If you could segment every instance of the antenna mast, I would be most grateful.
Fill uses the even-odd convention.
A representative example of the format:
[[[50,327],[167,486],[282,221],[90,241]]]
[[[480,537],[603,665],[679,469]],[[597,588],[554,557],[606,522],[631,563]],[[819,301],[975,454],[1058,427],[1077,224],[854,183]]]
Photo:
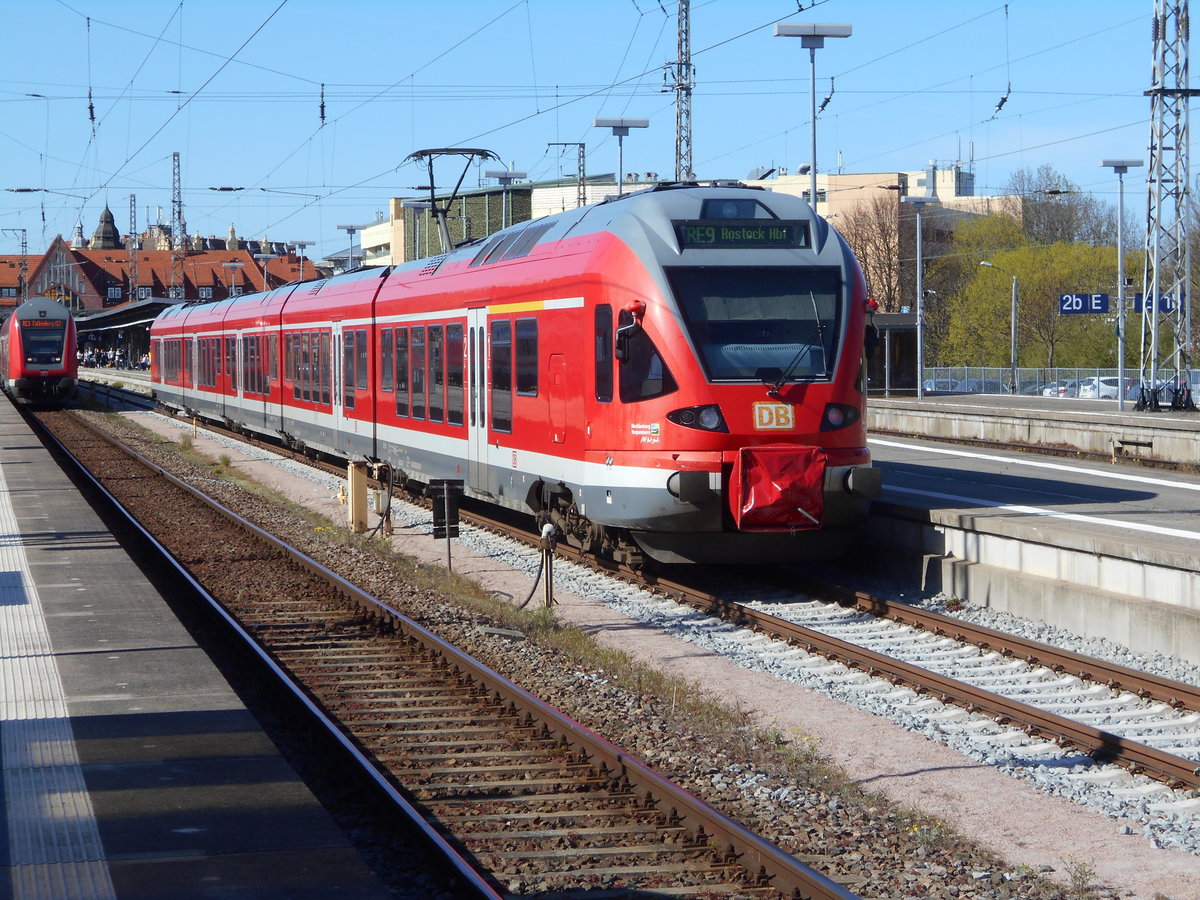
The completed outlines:
[[[1159,410],[1162,404],[1160,380],[1170,380],[1170,408],[1195,410],[1189,386],[1191,339],[1190,257],[1186,223],[1190,188],[1188,100],[1199,92],[1188,87],[1188,47],[1189,21],[1187,0],[1154,0],[1152,86],[1146,93],[1151,99],[1149,163],[1147,174],[1147,222],[1143,293],[1141,367],[1141,387],[1136,409]],[[1160,351],[1160,335],[1168,331],[1171,351]],[[1167,353],[1160,363],[1160,352]]]

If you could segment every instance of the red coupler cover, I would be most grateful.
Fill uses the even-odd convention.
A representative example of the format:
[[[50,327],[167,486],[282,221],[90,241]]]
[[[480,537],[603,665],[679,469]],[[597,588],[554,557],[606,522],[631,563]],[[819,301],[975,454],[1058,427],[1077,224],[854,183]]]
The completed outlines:
[[[730,483],[730,506],[738,530],[790,530],[813,529],[820,527],[823,511],[826,454],[822,448],[794,445],[766,445],[740,449],[734,463]]]

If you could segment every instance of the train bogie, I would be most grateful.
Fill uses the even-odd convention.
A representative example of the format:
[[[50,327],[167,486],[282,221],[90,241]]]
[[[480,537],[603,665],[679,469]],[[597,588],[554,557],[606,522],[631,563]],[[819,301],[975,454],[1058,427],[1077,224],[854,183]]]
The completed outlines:
[[[843,241],[801,201],[741,187],[657,189],[520,225],[436,259],[356,273],[205,307],[177,307],[164,313],[152,330],[156,389],[164,402],[345,458],[380,460],[416,482],[460,478],[471,497],[537,515],[582,547],[669,561],[778,561],[828,556],[849,544],[879,483],[865,445],[862,361],[866,298],[862,274]]]

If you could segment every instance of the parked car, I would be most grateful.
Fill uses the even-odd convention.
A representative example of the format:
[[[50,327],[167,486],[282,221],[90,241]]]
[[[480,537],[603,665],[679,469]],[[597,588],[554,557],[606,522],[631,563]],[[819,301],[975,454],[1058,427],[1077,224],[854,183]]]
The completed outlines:
[[[1078,397],[1082,399],[1115,399],[1119,396],[1120,380],[1115,376],[1092,376],[1080,382],[1078,388]]]
[[[940,379],[926,379],[923,384],[923,390],[926,392],[954,392],[958,383],[952,379]]]
[[[1073,379],[1067,379],[1054,382],[1042,390],[1042,396],[1055,397],[1076,397],[1078,394],[1078,382]]]

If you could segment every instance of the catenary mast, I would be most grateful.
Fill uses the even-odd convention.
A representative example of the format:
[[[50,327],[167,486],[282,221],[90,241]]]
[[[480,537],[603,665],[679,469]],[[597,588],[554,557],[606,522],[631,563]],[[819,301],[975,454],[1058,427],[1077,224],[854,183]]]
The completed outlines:
[[[695,176],[692,166],[692,123],[691,102],[694,83],[695,69],[691,62],[690,37],[690,0],[678,0],[678,27],[677,60],[667,65],[667,76],[669,80],[673,68],[674,83],[666,85],[664,90],[673,90],[676,95],[676,154],[675,181],[695,181]]]
[[[1188,386],[1191,366],[1190,263],[1187,235],[1187,223],[1190,188],[1188,100],[1198,92],[1188,87],[1188,45],[1189,31],[1188,0],[1154,0],[1152,85],[1146,93],[1151,99],[1149,162],[1147,174],[1147,221],[1143,293],[1141,360],[1141,387],[1136,408],[1158,410],[1164,403],[1175,409],[1196,409]]]

